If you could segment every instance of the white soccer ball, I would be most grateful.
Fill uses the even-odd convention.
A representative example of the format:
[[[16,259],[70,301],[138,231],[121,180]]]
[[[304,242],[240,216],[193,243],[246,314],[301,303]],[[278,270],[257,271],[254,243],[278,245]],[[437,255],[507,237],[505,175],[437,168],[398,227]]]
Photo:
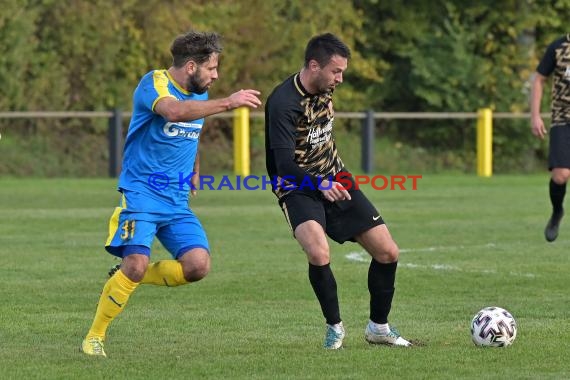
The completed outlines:
[[[485,307],[474,316],[471,322],[471,334],[474,344],[478,346],[495,347],[503,347],[510,346],[514,341],[517,335],[517,325],[515,320],[511,313],[504,309],[499,307]]]

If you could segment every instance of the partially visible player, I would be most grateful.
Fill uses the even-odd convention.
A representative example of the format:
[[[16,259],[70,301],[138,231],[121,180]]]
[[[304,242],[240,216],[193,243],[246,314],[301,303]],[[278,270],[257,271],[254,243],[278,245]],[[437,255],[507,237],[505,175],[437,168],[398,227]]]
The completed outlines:
[[[198,169],[195,165],[200,134],[204,123],[204,117],[243,106],[256,108],[261,104],[258,91],[250,89],[238,91],[225,98],[208,100],[208,89],[218,78],[218,59],[222,50],[219,34],[192,31],[176,38],[171,45],[172,66],[166,70],[153,70],[143,76],[134,92],[133,101],[133,114],[126,139],[122,169],[118,184],[121,195],[120,206],[115,209],[109,224],[109,236],[105,245],[108,252],[123,259],[119,268],[106,283],[101,294],[93,322],[80,348],[85,354],[106,357],[104,342],[109,324],[124,308],[130,296],[140,283],[172,287],[202,280],[210,270],[210,249],[204,228],[187,204],[191,188],[189,176]],[[149,263],[152,241],[157,237],[174,259]]]
[[[286,219],[296,239],[306,254],[308,261],[308,277],[321,307],[326,324],[324,349],[338,349],[342,347],[345,332],[340,313],[336,281],[330,265],[330,250],[326,235],[341,244],[347,241],[358,242],[371,256],[367,282],[370,295],[370,313],[364,336],[369,343],[396,346],[411,346],[410,342],[403,338],[388,322],[388,315],[391,309],[399,250],[380,214],[361,191],[352,186],[348,190],[333,180],[349,174],[338,154],[333,135],[334,112],[333,105],[333,93],[336,87],[343,82],[343,74],[347,68],[351,50],[337,37],[328,33],[312,37],[305,50],[304,67],[277,86],[268,98],[265,108],[266,138],[265,142],[267,170],[271,179],[277,176],[287,180],[288,184],[282,187],[274,186],[273,190]]]
[[[536,70],[533,81],[530,101],[532,134],[543,140],[547,132],[540,114],[541,103],[544,85],[546,78],[553,74],[552,95],[552,117],[549,138],[549,161],[548,166],[551,173],[549,184],[549,193],[552,206],[552,213],[544,231],[545,239],[550,243],[558,237],[560,223],[564,214],[563,204],[565,196],[567,183],[570,176],[570,33],[550,43]]]

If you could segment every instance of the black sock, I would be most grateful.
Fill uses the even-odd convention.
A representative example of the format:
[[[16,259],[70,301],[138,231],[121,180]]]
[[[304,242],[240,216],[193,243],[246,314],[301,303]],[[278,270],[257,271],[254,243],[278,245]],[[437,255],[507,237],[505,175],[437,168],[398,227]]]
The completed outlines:
[[[370,318],[373,322],[383,324],[388,323],[388,315],[391,309],[391,305],[395,289],[394,286],[397,266],[397,262],[385,264],[377,262],[376,260],[372,259],[369,269],[368,276],[368,286],[370,294]]]
[[[562,184],[558,184],[551,179],[549,185],[549,189],[550,197],[553,209],[553,213],[559,213],[563,211],[563,203],[565,195],[566,189],[566,183]]]
[[[309,277],[311,284],[319,302],[327,324],[333,325],[341,322],[338,298],[337,293],[337,284],[329,264],[318,266],[309,263]]]

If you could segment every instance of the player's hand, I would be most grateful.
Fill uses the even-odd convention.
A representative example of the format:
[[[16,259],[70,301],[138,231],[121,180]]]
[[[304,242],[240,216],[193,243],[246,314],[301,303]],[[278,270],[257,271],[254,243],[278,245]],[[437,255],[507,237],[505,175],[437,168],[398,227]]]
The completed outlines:
[[[241,90],[236,92],[230,95],[228,99],[230,103],[230,109],[233,109],[244,106],[252,108],[256,108],[262,104],[259,98],[260,92],[256,90],[250,89]]]
[[[330,181],[325,179],[320,183],[319,189],[323,194],[325,198],[331,202],[345,200],[351,200],[351,197],[347,189],[346,189],[339,183],[334,181]]]
[[[193,197],[197,196],[197,191],[199,187],[199,183],[200,179],[199,172],[195,172],[195,173],[191,178],[191,189],[190,193],[191,197]]]
[[[538,116],[536,117],[531,118],[531,124],[532,134],[537,137],[541,139],[545,139],[544,138],[547,133],[544,123],[542,119]]]

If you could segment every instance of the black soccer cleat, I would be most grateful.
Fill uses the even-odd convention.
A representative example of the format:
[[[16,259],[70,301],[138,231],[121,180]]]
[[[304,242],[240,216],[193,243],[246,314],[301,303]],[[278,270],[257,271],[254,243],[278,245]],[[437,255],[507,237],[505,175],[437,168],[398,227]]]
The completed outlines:
[[[561,211],[557,213],[553,213],[546,226],[544,233],[545,235],[545,239],[549,242],[553,242],[558,236],[560,222],[565,212]]]
[[[109,277],[112,277],[120,268],[121,267],[120,264],[115,264],[117,265],[112,266],[109,271],[108,273]]]

